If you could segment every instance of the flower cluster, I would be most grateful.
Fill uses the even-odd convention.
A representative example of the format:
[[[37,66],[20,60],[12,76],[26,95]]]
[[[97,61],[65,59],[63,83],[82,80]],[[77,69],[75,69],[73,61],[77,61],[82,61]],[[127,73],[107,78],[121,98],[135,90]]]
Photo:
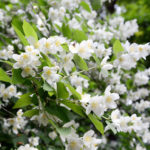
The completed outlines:
[[[150,54],[150,43],[144,44],[131,43],[127,40],[138,31],[138,26],[136,20],[125,21],[125,19],[117,13],[109,14],[107,8],[114,2],[103,0],[84,0],[53,0],[33,2],[23,2],[16,0],[10,2],[11,6],[6,3],[6,9],[0,9],[0,30],[3,28],[2,35],[6,39],[0,38],[0,46],[2,45],[0,52],[0,110],[2,110],[0,121],[0,127],[2,124],[2,130],[0,133],[8,134],[8,137],[14,138],[11,143],[8,149],[27,150],[57,149],[74,150],[78,150],[117,149],[129,149],[144,150],[149,149],[150,139],[150,124],[149,111],[150,103],[149,99],[150,89],[150,68],[148,68],[146,63]],[[2,144],[2,148],[6,150],[7,140],[6,143]],[[10,20],[13,24],[10,28]],[[117,9],[117,5],[113,8]]]

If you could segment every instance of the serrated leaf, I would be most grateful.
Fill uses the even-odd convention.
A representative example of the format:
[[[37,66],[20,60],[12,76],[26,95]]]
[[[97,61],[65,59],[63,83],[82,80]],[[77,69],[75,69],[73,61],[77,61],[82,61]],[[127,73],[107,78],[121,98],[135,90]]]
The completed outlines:
[[[84,62],[84,58],[83,60],[79,55],[75,54],[73,59],[74,59],[75,62],[78,67],[82,70],[88,70],[88,67],[85,61]]]
[[[80,3],[80,7],[81,5],[86,11],[91,12],[91,10],[89,6],[85,1],[81,1]]]
[[[33,104],[32,99],[31,95],[30,97],[31,93],[27,93],[25,94],[21,96],[20,95],[20,99],[18,99],[13,108],[16,109],[17,108],[21,108],[27,106],[31,104]]]
[[[1,67],[0,69],[0,81],[2,81],[12,83],[12,80],[11,79],[7,74]]]
[[[12,83],[15,84],[21,84],[25,82],[25,80],[21,75],[22,70],[20,69],[12,69]]]
[[[80,106],[76,104],[71,101],[67,100],[64,100],[60,102],[62,103],[68,107],[74,112],[83,117],[85,117],[85,115],[83,111],[83,108]]]
[[[23,116],[27,117],[31,117],[35,115],[38,115],[39,114],[39,110],[37,109],[33,109],[31,110],[25,111],[23,115]]]
[[[65,86],[68,87],[68,88],[74,97],[76,99],[80,100],[81,99],[81,95],[70,85],[71,84],[65,83]]]
[[[84,34],[86,33],[82,31],[77,29],[72,29],[72,39],[78,42],[80,42],[84,40],[88,40],[88,38],[86,34]]]
[[[121,44],[119,40],[116,40],[113,45],[113,52],[116,58],[117,57],[118,53],[121,53],[119,52],[124,51],[124,49]]]
[[[19,38],[23,44],[24,45],[26,46],[29,45],[28,42],[23,34],[16,26],[12,24],[12,26],[14,29]]]
[[[57,84],[57,94],[58,98],[65,99],[67,99],[69,96],[69,94],[64,84],[65,83],[59,82]]]
[[[25,19],[23,22],[23,30],[27,38],[29,37],[33,37],[37,43],[38,40],[38,37],[33,27],[27,22],[26,21]]]
[[[104,132],[104,128],[102,122],[99,121],[94,115],[90,113],[88,116],[91,121],[94,125],[99,132],[100,130],[100,132],[103,136]]]

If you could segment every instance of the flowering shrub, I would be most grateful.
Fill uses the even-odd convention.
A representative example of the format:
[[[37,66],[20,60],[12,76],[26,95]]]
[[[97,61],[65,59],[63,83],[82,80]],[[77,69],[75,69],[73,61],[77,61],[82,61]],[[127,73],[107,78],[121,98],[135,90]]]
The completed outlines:
[[[107,12],[105,0],[46,0],[31,1],[3,0],[0,11],[0,37],[1,41],[0,58],[0,116],[0,141],[2,150],[67,150],[95,150],[99,149],[106,150],[114,149],[121,150],[145,150],[150,148],[150,133],[149,128],[150,122],[148,109],[150,106],[149,96],[150,92],[149,87],[150,69],[144,66],[145,59],[150,55],[150,44],[141,44],[131,43],[127,40],[138,31],[138,26],[135,20],[126,21],[117,13],[111,14]]]

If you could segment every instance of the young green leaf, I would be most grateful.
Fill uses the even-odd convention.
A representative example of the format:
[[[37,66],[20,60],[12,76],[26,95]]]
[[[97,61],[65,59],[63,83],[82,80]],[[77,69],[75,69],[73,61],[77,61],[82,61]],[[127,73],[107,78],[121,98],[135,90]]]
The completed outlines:
[[[12,83],[12,80],[11,79],[1,67],[0,70],[0,81],[2,81]]]
[[[100,132],[103,136],[104,132],[104,128],[103,125],[95,116],[90,113],[88,116],[91,121],[94,125],[99,132],[100,130]]]
[[[57,84],[57,94],[58,98],[65,99],[67,99],[69,96],[69,94],[64,84],[65,83],[59,82]]]
[[[65,25],[63,22],[62,28],[62,32],[64,37],[71,38],[71,31],[69,27],[69,25]]]
[[[75,62],[78,67],[82,70],[88,70],[88,67],[85,61],[84,62],[84,58],[83,60],[79,55],[75,54],[73,59],[74,59]]]
[[[71,84],[65,83],[65,86],[68,87],[68,88],[74,97],[76,99],[80,100],[81,99],[81,95],[70,85]]]
[[[40,54],[41,54],[44,59],[45,63],[46,61],[47,66],[52,67],[53,65],[50,60],[48,56],[41,52]]]
[[[91,12],[91,10],[89,6],[85,1],[81,1],[80,6],[82,6],[86,11]]]
[[[84,34],[86,33],[82,31],[77,29],[72,29],[72,39],[78,42],[80,42],[84,40],[87,40],[88,38],[86,34]]]
[[[39,111],[38,109],[34,109],[26,111],[25,111],[23,115],[23,116],[27,117],[31,117],[35,115],[38,115]]]
[[[74,112],[83,117],[85,117],[85,115],[83,111],[83,108],[80,106],[76,104],[71,101],[67,100],[62,100],[61,103],[62,103],[68,107]]]
[[[121,53],[119,52],[124,51],[124,49],[121,44],[119,40],[116,40],[113,45],[113,52],[116,58],[117,57],[118,53]]]
[[[90,81],[90,78],[87,76],[83,74],[79,73],[78,75],[87,80]]]
[[[20,99],[18,99],[13,108],[16,109],[17,108],[21,108],[27,106],[31,104],[33,104],[32,98],[31,95],[30,97],[31,93],[27,93],[25,94],[21,96],[20,95]]]
[[[65,43],[61,44],[62,48],[67,52],[69,52],[69,48],[67,44],[68,43]]]
[[[23,34],[16,26],[12,24],[12,26],[14,29],[19,38],[23,44],[24,45],[26,46],[29,45],[28,42]]]
[[[29,37],[33,37],[37,43],[38,40],[38,37],[34,29],[33,28],[29,23],[24,20],[23,23],[23,29],[25,34],[27,38]]]

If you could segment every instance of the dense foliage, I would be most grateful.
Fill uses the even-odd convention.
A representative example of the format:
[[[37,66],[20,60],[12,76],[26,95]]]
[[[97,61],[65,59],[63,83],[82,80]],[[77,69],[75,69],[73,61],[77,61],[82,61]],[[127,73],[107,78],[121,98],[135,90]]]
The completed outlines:
[[[135,2],[108,0],[39,0],[35,1],[27,0],[2,0],[0,7],[0,145],[0,150],[98,150],[146,150],[150,149],[150,133],[149,128],[150,122],[149,113],[150,101],[149,97],[150,91],[150,69],[148,65],[148,61],[150,54],[150,45],[148,44],[149,38],[148,34],[150,17],[148,8],[149,4],[147,0]],[[135,41],[139,43],[130,43]],[[145,14],[147,19],[144,19]]]

